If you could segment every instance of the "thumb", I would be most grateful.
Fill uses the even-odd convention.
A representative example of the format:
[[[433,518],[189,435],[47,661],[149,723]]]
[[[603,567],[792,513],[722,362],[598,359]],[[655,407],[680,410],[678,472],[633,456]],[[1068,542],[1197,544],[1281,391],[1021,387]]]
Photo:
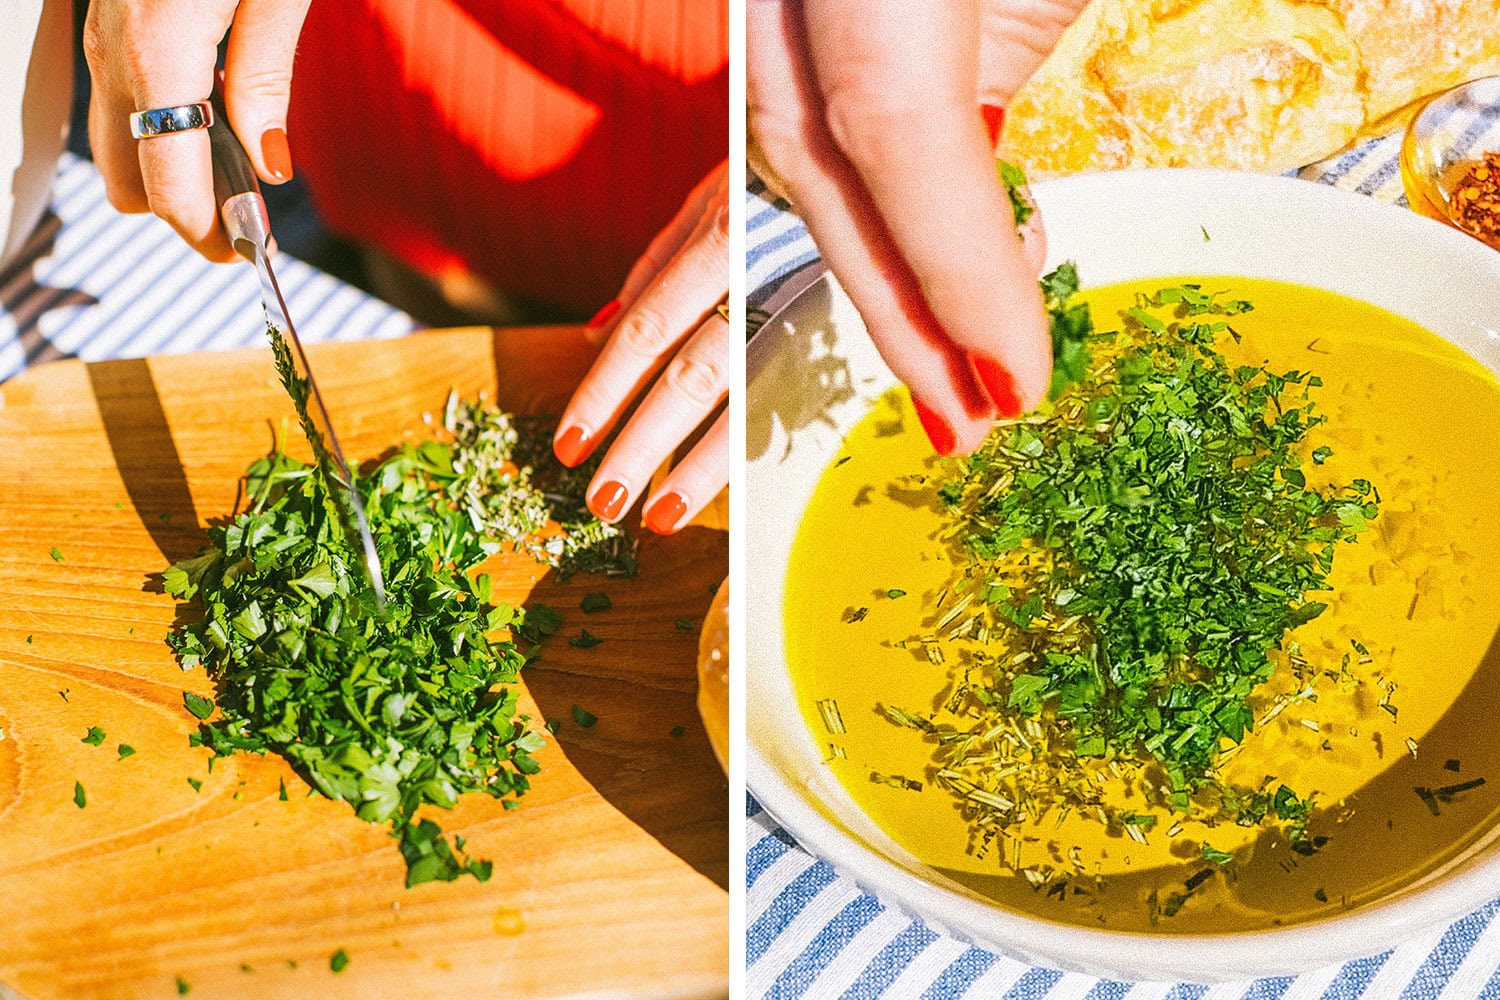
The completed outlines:
[[[229,120],[263,183],[280,184],[290,179],[293,171],[286,133],[286,121],[296,44],[311,0],[240,0],[231,28],[225,61],[224,82],[225,105]]]

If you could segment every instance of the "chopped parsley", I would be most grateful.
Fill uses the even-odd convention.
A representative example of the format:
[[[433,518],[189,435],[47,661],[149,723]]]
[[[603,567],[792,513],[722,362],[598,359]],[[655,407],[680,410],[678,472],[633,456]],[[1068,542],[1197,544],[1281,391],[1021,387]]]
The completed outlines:
[[[1233,854],[1213,848],[1211,845],[1205,843],[1201,846],[1200,853],[1204,859],[1218,865],[1223,865],[1233,861]]]
[[[86,808],[87,800],[84,788],[80,782],[75,781],[73,800],[78,809]]]
[[[575,723],[582,728],[590,728],[596,724],[598,720],[596,716],[574,703],[571,711],[572,717]]]
[[[1017,228],[1024,226],[1035,212],[1035,208],[1025,192],[1027,178],[1022,168],[1005,160],[996,160],[1000,178],[1005,187],[1012,209],[1014,223]]]
[[[213,714],[214,704],[212,700],[191,692],[183,692],[184,705],[193,716],[200,720],[206,720]]]
[[[104,742],[106,735],[104,730],[96,726],[89,728],[87,733],[80,741],[93,746],[99,746]]]
[[[180,600],[201,602],[201,617],[168,637],[183,669],[205,668],[218,689],[214,701],[185,692],[184,705],[202,724],[194,737],[220,757],[242,752],[275,753],[287,759],[317,794],[348,803],[361,820],[389,825],[407,865],[407,885],[490,875],[491,865],[454,851],[434,821],[416,817],[422,807],[452,808],[462,794],[482,793],[504,802],[527,791],[544,738],[517,714],[519,671],[536,655],[538,643],[561,628],[563,615],[540,604],[522,608],[491,601],[491,579],[475,569],[502,549],[526,553],[566,576],[575,571],[634,574],[634,542],[623,530],[594,520],[582,495],[596,462],[568,471],[552,458],[546,420],[516,417],[450,396],[443,421],[449,440],[402,444],[357,479],[384,571],[389,603],[379,616],[353,548],[340,527],[335,496],[323,470],[277,451],[251,464],[244,481],[245,508],[226,523],[209,529],[207,548],[164,572],[165,589]],[[278,357],[284,380],[305,391]]]
[[[54,561],[59,562],[63,561],[64,557],[60,549],[54,546],[50,551],[50,556]]]
[[[122,760],[134,755],[137,751],[133,746],[121,743],[117,746],[118,759]]]
[[[1078,273],[1067,263],[1042,279],[1057,358],[1049,406],[1027,419],[1001,423],[975,455],[951,462],[937,486],[954,524],[949,539],[962,577],[939,603],[938,635],[922,639],[931,654],[945,640],[985,636],[946,705],[957,721],[937,728],[938,780],[961,800],[984,841],[1050,809],[1083,811],[1143,841],[1146,828],[1100,804],[1092,780],[1100,767],[1156,768],[1165,776],[1145,783],[1149,804],[1182,813],[1200,811],[1251,826],[1270,816],[1286,825],[1295,850],[1309,854],[1327,840],[1305,832],[1313,801],[1288,788],[1232,789],[1216,779],[1221,742],[1239,743],[1257,723],[1250,700],[1284,663],[1302,656],[1288,636],[1329,607],[1311,595],[1326,591],[1337,547],[1351,542],[1379,512],[1379,492],[1364,478],[1323,488],[1309,486],[1303,470],[1307,434],[1325,421],[1311,397],[1321,381],[1308,373],[1232,364],[1214,347],[1251,303],[1219,297],[1191,284],[1139,296],[1116,332],[1096,333],[1087,304],[1075,301]],[[1203,857],[1222,865],[1229,857],[1205,845]],[[1332,452],[1321,448],[1311,458],[1320,465]]]
[[[590,593],[581,599],[579,606],[584,613],[588,614],[611,610],[612,602],[607,594],[601,593]]]
[[[581,630],[580,636],[568,639],[569,645],[577,648],[588,649],[598,645],[604,641],[604,640],[592,634],[586,628]]]
[[[340,973],[346,968],[349,963],[349,958],[345,949],[341,948],[330,957],[330,970],[335,973]]]

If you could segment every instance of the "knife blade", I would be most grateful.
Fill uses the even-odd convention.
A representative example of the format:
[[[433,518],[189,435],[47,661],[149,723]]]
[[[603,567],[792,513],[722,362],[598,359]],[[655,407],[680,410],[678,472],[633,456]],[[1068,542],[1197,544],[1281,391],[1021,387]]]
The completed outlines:
[[[254,265],[259,280],[268,336],[303,430],[328,481],[340,519],[371,586],[377,611],[383,612],[386,598],[382,570],[365,509],[301,342],[292,323],[272,265],[269,248],[271,233],[268,212],[252,165],[225,112],[221,95],[216,90],[213,98],[214,114],[209,133],[212,155],[215,195],[223,225],[236,253]]]

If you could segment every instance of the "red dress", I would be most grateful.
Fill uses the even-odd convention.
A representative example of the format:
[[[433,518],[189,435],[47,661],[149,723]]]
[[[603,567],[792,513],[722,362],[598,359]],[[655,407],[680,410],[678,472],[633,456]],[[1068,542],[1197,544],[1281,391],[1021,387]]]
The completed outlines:
[[[503,291],[588,313],[614,295],[635,259],[675,212],[692,187],[726,156],[728,137],[727,79],[727,0],[314,0],[298,49],[288,130],[297,168],[331,230],[379,247],[429,274],[464,267]]]

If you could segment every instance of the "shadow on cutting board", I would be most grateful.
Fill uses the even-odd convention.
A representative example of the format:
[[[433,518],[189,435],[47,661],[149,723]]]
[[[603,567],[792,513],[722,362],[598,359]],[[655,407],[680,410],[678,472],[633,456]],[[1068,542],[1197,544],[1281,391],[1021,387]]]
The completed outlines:
[[[162,567],[195,554],[205,541],[184,470],[147,360],[133,359],[90,363],[86,367],[113,457],[132,505],[163,557]],[[161,593],[160,574],[150,575],[145,590]]]
[[[551,570],[535,585],[526,604],[543,603],[564,613],[563,628],[543,644],[542,657],[524,671],[523,680],[546,720],[559,724],[555,739],[573,765],[611,805],[700,874],[728,890],[728,785],[717,763],[696,707],[698,635],[712,596],[711,586],[723,578],[726,563],[725,534],[693,525],[666,539],[641,531],[640,576],[630,580],[578,574],[563,583]],[[608,611],[585,615],[578,601],[594,591],[608,593],[614,606]],[[585,649],[569,644],[585,629],[601,642]],[[598,720],[582,727],[572,714],[575,704]]]

